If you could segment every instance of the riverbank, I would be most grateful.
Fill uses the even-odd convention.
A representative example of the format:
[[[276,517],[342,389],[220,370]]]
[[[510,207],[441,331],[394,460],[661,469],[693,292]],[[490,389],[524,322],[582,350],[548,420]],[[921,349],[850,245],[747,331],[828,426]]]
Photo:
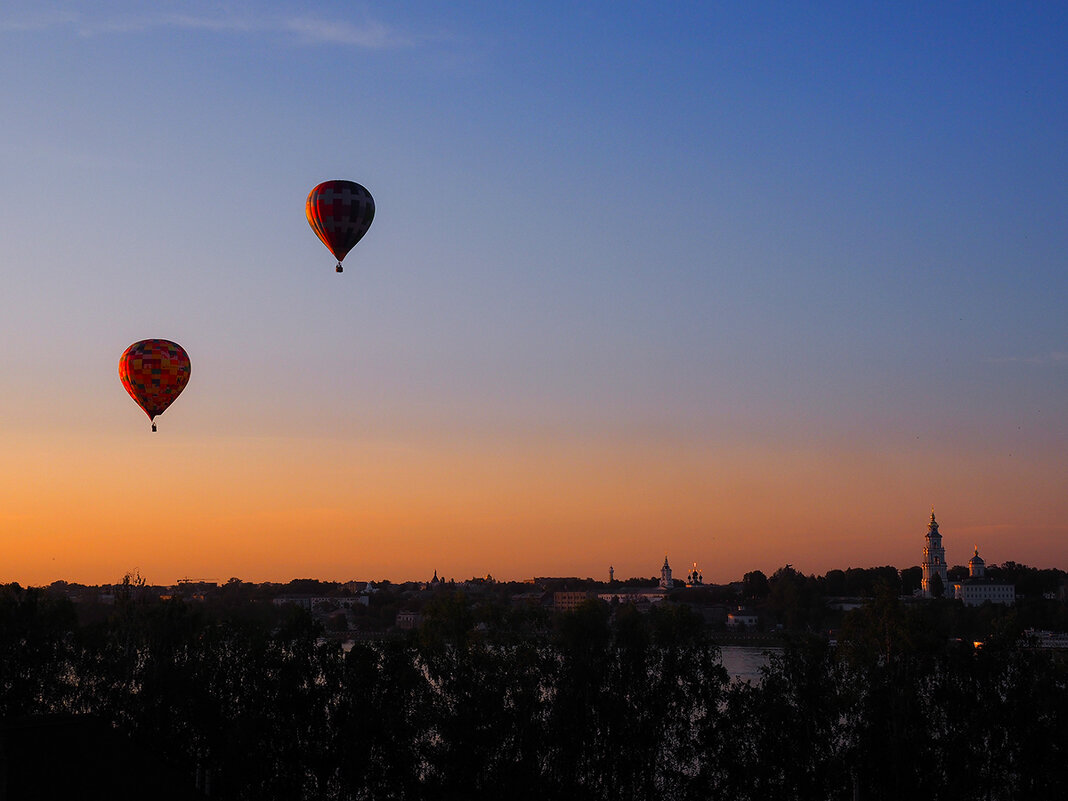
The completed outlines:
[[[773,647],[780,648],[784,646],[785,640],[781,634],[762,632],[735,632],[721,631],[712,633],[711,639],[718,645],[734,645],[754,647]]]

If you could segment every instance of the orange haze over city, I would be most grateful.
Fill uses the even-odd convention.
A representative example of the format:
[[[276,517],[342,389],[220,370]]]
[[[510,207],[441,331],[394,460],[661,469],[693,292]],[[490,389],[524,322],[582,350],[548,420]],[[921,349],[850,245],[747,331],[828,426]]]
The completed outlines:
[[[544,437],[345,441],[304,438],[183,436],[174,424],[164,435],[150,435],[140,426],[111,442],[102,437],[52,435],[45,441],[9,440],[0,476],[0,524],[7,531],[2,580],[37,585],[61,579],[92,584],[114,582],[136,570],[150,582],[168,584],[184,577],[218,580],[287,581],[293,578],[413,580],[437,574],[458,579],[487,575],[516,581],[539,575],[570,575],[607,579],[610,564],[617,578],[655,575],[666,554],[679,573],[696,562],[708,582],[735,581],[750,569],[771,572],[787,563],[806,573],[890,564],[901,568],[919,564],[931,499],[936,502],[950,564],[964,564],[977,543],[989,562],[1013,560],[1039,566],[1063,566],[1066,560],[1065,501],[1051,508],[1047,500],[1057,463],[1013,474],[971,459],[959,464],[917,451],[876,455],[799,446],[784,451],[661,440],[616,442],[603,439],[553,441]]]

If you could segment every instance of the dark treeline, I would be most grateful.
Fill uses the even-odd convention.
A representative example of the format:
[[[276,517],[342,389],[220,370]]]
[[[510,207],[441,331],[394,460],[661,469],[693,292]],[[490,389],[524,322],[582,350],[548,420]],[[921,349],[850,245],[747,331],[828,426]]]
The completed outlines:
[[[788,630],[825,631],[843,626],[843,615],[832,608],[827,601],[836,597],[870,600],[887,593],[905,598],[913,596],[920,588],[922,569],[914,566],[900,571],[892,566],[828,571],[824,576],[806,575],[788,565],[777,570],[769,577],[760,571],[746,572],[741,583],[741,600],[761,613],[764,628],[781,626]],[[988,565],[987,574],[993,578],[1014,583],[1016,588],[1016,603],[1010,607],[987,604],[968,608],[960,603],[924,603],[930,624],[942,635],[983,640],[991,632],[1026,629],[1068,630],[1068,607],[1063,600],[1066,573],[1057,569],[1039,569],[1009,562],[1002,566]],[[957,566],[948,571],[951,580],[966,578],[967,568]],[[951,588],[938,594],[951,600]]]
[[[1068,677],[1063,654],[1016,647],[1017,630],[990,631],[981,650],[944,636],[944,602],[904,606],[889,590],[845,617],[838,648],[817,637],[788,640],[758,686],[730,681],[698,615],[683,605],[667,605],[645,614],[595,601],[555,617],[539,609],[477,608],[460,592],[443,593],[425,607],[422,627],[402,637],[356,643],[349,653],[320,638],[321,630],[307,613],[289,606],[263,615],[212,614],[180,600],[147,600],[122,592],[108,615],[80,620],[73,603],[44,591],[0,587],[0,716],[95,715],[169,760],[182,775],[207,777],[200,784],[213,799],[536,799],[576,797],[617,801],[658,798],[805,799],[1039,799],[1068,797]]]

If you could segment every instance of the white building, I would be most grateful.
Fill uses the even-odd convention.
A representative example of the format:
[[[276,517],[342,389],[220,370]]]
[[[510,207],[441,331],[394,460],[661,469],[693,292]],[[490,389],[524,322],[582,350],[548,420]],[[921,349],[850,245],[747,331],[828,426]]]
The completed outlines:
[[[985,571],[985,561],[980,557],[976,546],[973,557],[969,561],[969,577],[960,582],[954,584],[955,597],[968,606],[978,606],[987,601],[1007,605],[1015,605],[1015,584],[1001,582],[986,576]]]
[[[730,629],[737,629],[741,628],[750,629],[754,629],[758,626],[759,620],[758,615],[752,611],[739,608],[738,610],[728,613],[726,626]]]
[[[641,611],[646,611],[653,605],[661,603],[669,590],[673,588],[674,584],[667,556],[665,556],[658,587],[654,589],[648,589],[624,587],[596,595],[599,599],[608,603],[633,604]],[[614,568],[610,568],[610,576],[614,577]]]

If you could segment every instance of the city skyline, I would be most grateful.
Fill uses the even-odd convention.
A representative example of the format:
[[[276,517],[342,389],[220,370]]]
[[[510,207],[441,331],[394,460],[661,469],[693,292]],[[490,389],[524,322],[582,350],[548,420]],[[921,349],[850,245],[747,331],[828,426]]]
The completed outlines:
[[[135,569],[155,583],[191,576],[284,582],[294,577],[532,575],[641,575],[670,553],[714,581],[790,563],[807,574],[845,566],[914,565],[933,503],[951,555],[979,545],[990,561],[1068,567],[1068,150],[1068,76],[1062,66],[1068,7],[1019,5],[857,8],[854,4],[669,7],[642,3],[532,6],[246,2],[79,3],[14,1],[0,11],[0,86],[0,282],[0,581],[108,583]],[[132,343],[152,337],[177,342],[190,356],[191,378],[154,432],[117,377],[118,358]],[[377,214],[340,274],[303,216],[310,188],[332,178],[357,181],[373,194]]]
[[[803,575],[824,575],[834,570],[863,569],[893,567],[900,571],[925,567],[928,561],[928,548],[924,547],[922,557],[913,564],[882,563],[866,565],[840,565],[821,571],[804,570],[790,563],[784,563],[769,569],[755,567],[717,582],[704,580],[705,566],[700,560],[691,560],[680,563],[686,571],[676,577],[677,567],[670,565],[670,554],[665,554],[662,566],[647,575],[641,572],[617,576],[614,564],[607,565],[604,576],[569,573],[542,575],[531,573],[527,575],[506,577],[494,576],[491,572],[473,573],[468,576],[447,575],[434,568],[432,579],[444,582],[463,582],[489,579],[505,583],[528,583],[532,581],[574,579],[606,583],[642,579],[663,585],[665,574],[677,587],[690,586],[691,574],[696,573],[700,578],[697,585],[723,585],[739,581],[748,573],[758,571],[770,576],[781,569],[794,569]],[[426,577],[405,576],[396,578],[388,576],[353,576],[343,579],[307,575],[290,577],[286,579],[265,579],[248,583],[282,584],[301,580],[322,581],[342,584],[365,581],[388,581],[394,583],[404,583],[426,581]],[[230,576],[225,579],[183,576],[173,580],[150,583],[162,586],[173,586],[184,582],[222,584],[234,579],[245,580],[242,576]],[[998,562],[991,563],[991,569],[1009,563],[1036,569],[1062,569],[1055,565],[1027,564],[1010,556]],[[943,584],[949,586],[944,570],[968,570],[973,560],[953,561],[946,559],[942,570]],[[94,583],[102,585],[122,583],[125,578],[148,581],[148,577],[141,575],[140,568],[134,568],[122,577],[112,580]],[[928,524],[927,539],[929,543],[933,524],[940,543],[941,537],[933,509]],[[980,544],[972,544],[969,554],[983,564],[985,560],[980,559]],[[945,559],[944,550],[939,543],[936,559]],[[62,578],[57,581],[75,584],[94,584],[89,582],[68,581]],[[333,575],[339,575],[335,569]]]

